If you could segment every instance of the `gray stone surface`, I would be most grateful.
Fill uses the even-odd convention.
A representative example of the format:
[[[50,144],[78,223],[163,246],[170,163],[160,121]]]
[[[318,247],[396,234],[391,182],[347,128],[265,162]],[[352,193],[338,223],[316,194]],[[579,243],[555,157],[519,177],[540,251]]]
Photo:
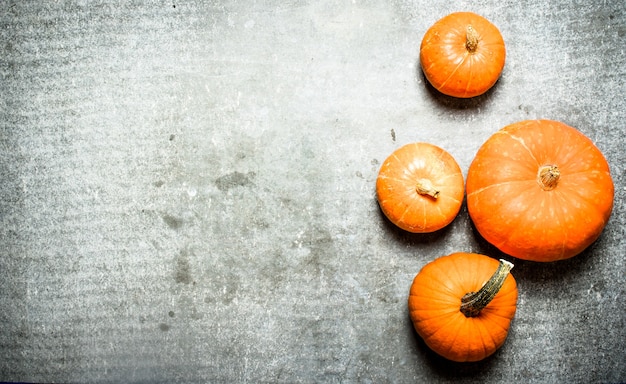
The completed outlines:
[[[625,217],[626,9],[623,1],[426,1],[394,0],[310,1],[306,0],[216,1],[6,1],[0,2],[0,330],[0,381],[111,382],[434,382],[614,383],[626,381]],[[527,118],[547,118],[564,121],[587,134],[608,157],[616,187],[614,214],[600,239],[577,258],[548,265],[517,261],[513,272],[520,288],[519,305],[507,342],[493,357],[476,364],[453,364],[434,355],[413,332],[405,303],[412,278],[426,262],[458,250],[502,256],[475,234],[465,207],[451,226],[435,234],[418,236],[400,232],[383,218],[375,200],[374,183],[381,162],[396,148],[411,141],[426,141],[445,147],[458,161],[465,173],[478,147],[500,127]],[[440,96],[427,85],[417,65],[420,38],[434,21],[454,10],[470,10],[486,16],[500,28],[507,44],[507,64],[494,90],[476,99],[460,101]]]

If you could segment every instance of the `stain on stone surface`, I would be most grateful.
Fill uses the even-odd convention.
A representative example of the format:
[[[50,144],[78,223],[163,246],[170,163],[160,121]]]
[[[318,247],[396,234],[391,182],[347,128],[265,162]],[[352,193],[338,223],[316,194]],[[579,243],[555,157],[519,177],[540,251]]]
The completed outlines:
[[[183,220],[179,218],[166,214],[162,216],[162,218],[167,225],[172,229],[176,230],[181,228],[183,224]]]
[[[175,279],[176,283],[190,284],[192,280],[191,273],[191,267],[190,265],[187,251],[182,250],[176,259],[175,272]]]
[[[529,105],[520,104],[518,107],[518,109],[524,112],[528,115],[529,114],[532,112],[533,112],[533,107]]]
[[[168,314],[169,317],[173,318],[175,316],[175,312],[173,311],[169,311]]]
[[[394,129],[391,129],[391,137],[393,142],[397,141],[396,140],[396,133]]]
[[[211,304],[220,303],[224,305],[229,305],[234,301],[238,294],[241,278],[236,274],[228,274],[224,275],[215,275],[210,278],[210,294],[204,298],[204,303]]]
[[[204,316],[204,314],[203,313],[198,311],[197,308],[193,307],[190,316],[192,320],[199,320],[203,318]]]
[[[162,187],[165,183],[163,181],[159,180],[155,182],[154,181],[153,186],[154,186],[158,188]]]
[[[302,234],[292,243],[292,247],[303,248],[308,248],[310,252],[307,257],[303,260],[302,269],[312,271],[315,276],[321,276],[325,271],[331,276],[335,269],[331,261],[334,257],[334,241],[332,235],[329,231],[318,228],[315,228]]]
[[[170,330],[170,325],[169,325],[165,323],[160,323],[159,325],[159,329],[164,332],[166,332]]]
[[[255,215],[250,220],[250,227],[263,230],[266,229],[270,228],[270,223],[262,218]]]
[[[227,191],[230,189],[238,187],[244,187],[252,184],[254,176],[256,176],[254,172],[242,173],[238,171],[226,174],[215,179],[215,186],[222,191]]]
[[[329,231],[319,228],[315,228],[317,229],[307,231],[302,233],[292,244],[294,246],[305,246],[311,248],[318,248],[327,249],[329,245],[334,241],[332,235]]]

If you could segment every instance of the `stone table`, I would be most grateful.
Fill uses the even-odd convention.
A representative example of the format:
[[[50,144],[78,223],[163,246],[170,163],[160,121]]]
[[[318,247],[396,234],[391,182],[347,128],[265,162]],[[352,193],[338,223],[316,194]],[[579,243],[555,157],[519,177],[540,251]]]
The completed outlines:
[[[175,383],[179,382],[506,383],[617,383],[626,381],[625,211],[626,9],[623,1],[473,1],[365,0],[155,1],[6,1],[0,3],[0,376],[0,381]],[[411,235],[395,228],[380,213],[373,188],[381,162],[395,149],[409,142],[426,141],[445,148],[456,158],[465,174],[479,146],[495,131],[515,121],[537,118],[560,120],[589,136],[608,158],[616,188],[614,212],[601,237],[583,253],[570,260],[544,264],[516,260],[513,272],[520,288],[518,310],[505,345],[493,356],[477,364],[453,364],[433,354],[413,331],[406,306],[410,282],[423,265],[437,257],[461,250],[506,258],[476,234],[464,205],[455,221],[444,230],[428,235]],[[462,9],[483,15],[499,27],[507,44],[507,61],[500,80],[489,93],[467,101],[441,96],[426,83],[418,64],[419,44],[427,28],[444,15]]]

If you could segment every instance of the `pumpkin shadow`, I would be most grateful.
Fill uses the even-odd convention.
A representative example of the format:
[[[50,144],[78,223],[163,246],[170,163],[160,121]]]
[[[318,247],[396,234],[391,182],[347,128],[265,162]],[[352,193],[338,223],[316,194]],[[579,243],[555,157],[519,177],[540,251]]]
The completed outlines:
[[[445,237],[452,227],[451,223],[443,228],[433,232],[427,233],[412,233],[400,228],[389,220],[379,206],[378,207],[379,215],[384,225],[386,232],[399,243],[403,243],[408,245],[425,244],[429,244],[437,242],[441,238]]]
[[[477,362],[457,362],[449,360],[441,356],[428,347],[422,338],[418,334],[413,326],[407,310],[408,323],[410,324],[412,339],[413,341],[412,346],[417,355],[418,359],[426,363],[425,366],[431,370],[430,374],[440,379],[461,379],[467,377],[471,377],[476,379],[481,375],[486,375],[498,361],[497,357],[501,349],[496,350],[493,354],[482,360]]]
[[[459,98],[446,95],[435,89],[426,77],[421,68],[421,66],[418,61],[416,77],[421,78],[432,100],[434,100],[439,104],[449,109],[460,111],[467,110],[474,110],[480,107],[486,103],[491,99],[493,94],[500,83],[500,79],[499,78],[492,87],[483,94],[470,98]]]

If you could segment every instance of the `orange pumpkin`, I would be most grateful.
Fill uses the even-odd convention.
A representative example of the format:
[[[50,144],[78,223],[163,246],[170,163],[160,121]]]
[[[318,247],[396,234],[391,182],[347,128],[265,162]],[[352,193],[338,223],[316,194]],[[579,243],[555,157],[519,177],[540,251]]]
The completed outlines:
[[[600,150],[590,140],[577,130],[562,123],[548,120],[528,120],[509,125],[491,136],[480,148],[469,168],[467,180],[467,205],[470,216],[480,234],[488,241],[507,254],[522,259],[545,262],[570,258],[581,252],[598,238],[610,217],[613,205],[614,187],[607,162]]]
[[[386,217],[393,223],[402,229],[414,233],[426,233],[435,231],[446,226],[455,218],[459,211],[464,197],[464,179],[459,165],[451,155],[440,147],[427,143],[412,143],[403,146],[392,153],[382,164],[376,183],[376,191],[379,204]]]
[[[483,94],[493,86],[499,78],[504,66],[506,53],[504,41],[497,27],[482,16],[469,12],[456,12],[448,15],[436,22],[425,34],[422,41],[420,51],[420,60],[422,69],[426,77],[435,89],[446,95],[461,98],[470,98]]]
[[[429,347],[438,354],[452,361],[465,362],[479,361],[492,354],[502,346],[507,336],[511,321],[515,315],[518,292],[515,280],[509,272],[513,265],[503,260],[498,261],[483,255],[468,253],[455,253],[437,259],[425,265],[416,276],[411,286],[408,302],[410,316],[416,331]]]

